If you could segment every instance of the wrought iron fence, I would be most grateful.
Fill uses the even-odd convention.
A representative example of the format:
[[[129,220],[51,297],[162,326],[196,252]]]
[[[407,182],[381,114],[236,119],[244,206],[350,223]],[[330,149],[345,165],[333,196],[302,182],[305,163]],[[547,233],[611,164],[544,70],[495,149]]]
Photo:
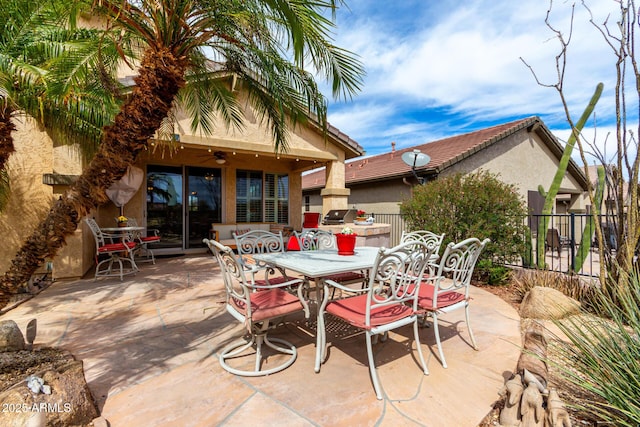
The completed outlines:
[[[569,272],[573,271],[582,275],[597,276],[599,272],[599,256],[595,236],[591,237],[592,241],[591,248],[581,268],[576,272],[576,256],[582,240],[585,227],[592,218],[590,214],[560,214],[546,215],[549,219],[548,231],[539,237],[544,239],[545,260],[547,268],[554,271]],[[530,236],[529,254],[523,254],[523,258],[518,262],[511,263],[508,265],[530,268],[535,268],[537,257],[538,224],[545,215],[530,215],[524,218],[527,228],[531,231]],[[405,228],[405,222],[400,214],[374,214],[377,223],[389,223],[391,227],[389,244],[393,246],[399,243],[402,232]],[[607,249],[616,249],[615,234],[609,232],[607,226],[608,222],[605,216],[601,216],[601,222],[607,245]],[[522,262],[526,258],[531,259],[532,263]],[[523,236],[523,240],[529,237]]]
[[[405,222],[400,214],[373,214],[375,219],[376,223],[381,223],[390,224],[391,229],[390,232],[390,240],[389,245],[392,247],[400,243],[402,232],[405,228]]]

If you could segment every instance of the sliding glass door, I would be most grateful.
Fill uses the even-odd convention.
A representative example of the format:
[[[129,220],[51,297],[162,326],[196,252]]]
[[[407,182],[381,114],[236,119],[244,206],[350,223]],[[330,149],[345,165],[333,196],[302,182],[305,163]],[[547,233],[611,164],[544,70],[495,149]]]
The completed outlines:
[[[222,214],[221,197],[222,193],[221,178],[221,169],[215,169],[192,167],[187,167],[186,192],[189,196],[186,214],[187,220],[187,230],[186,235],[185,248],[189,248],[204,247],[202,240],[207,237],[212,223],[220,223]]]
[[[155,247],[164,248],[186,249],[203,247],[202,239],[208,236],[208,232],[213,222],[221,222],[222,207],[221,202],[222,189],[220,169],[149,165],[147,169],[147,227],[158,229],[162,237],[161,242]]]

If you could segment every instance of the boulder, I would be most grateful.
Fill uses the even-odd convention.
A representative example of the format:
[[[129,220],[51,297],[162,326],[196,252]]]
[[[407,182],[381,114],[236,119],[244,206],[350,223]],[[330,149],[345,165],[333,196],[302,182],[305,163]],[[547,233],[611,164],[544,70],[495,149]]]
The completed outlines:
[[[520,314],[521,318],[539,319],[556,320],[580,313],[580,304],[575,300],[552,288],[536,286],[531,289],[524,297],[520,309]]]
[[[25,346],[24,337],[17,324],[12,320],[4,320],[0,322],[0,352],[24,350]]]
[[[33,393],[27,386],[26,381],[17,384],[0,394],[0,407],[5,409],[0,415],[0,426],[28,426],[46,419],[46,426],[74,426],[89,425],[98,415],[98,411],[89,390],[84,377],[82,362],[74,360],[54,370],[50,370],[38,374],[51,389],[51,394]]]

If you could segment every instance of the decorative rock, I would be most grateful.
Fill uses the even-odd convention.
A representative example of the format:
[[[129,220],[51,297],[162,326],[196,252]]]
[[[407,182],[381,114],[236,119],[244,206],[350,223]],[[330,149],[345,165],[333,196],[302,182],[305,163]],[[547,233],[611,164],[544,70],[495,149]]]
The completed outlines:
[[[580,304],[575,300],[552,288],[536,286],[529,291],[523,299],[520,310],[520,318],[547,319],[552,320],[561,318],[580,313]]]
[[[0,321],[0,352],[24,350],[25,346],[24,338],[17,324],[12,320]]]
[[[25,408],[24,412],[0,412],[0,426],[6,426],[15,425],[26,426],[28,422],[36,422],[32,418],[34,412],[42,412],[46,417],[46,425],[62,426],[87,425],[99,415],[85,380],[82,366],[82,362],[74,360],[54,371],[49,371],[38,374],[43,383],[49,385],[51,394],[35,394],[28,391],[25,382],[21,382],[0,394],[0,408]]]

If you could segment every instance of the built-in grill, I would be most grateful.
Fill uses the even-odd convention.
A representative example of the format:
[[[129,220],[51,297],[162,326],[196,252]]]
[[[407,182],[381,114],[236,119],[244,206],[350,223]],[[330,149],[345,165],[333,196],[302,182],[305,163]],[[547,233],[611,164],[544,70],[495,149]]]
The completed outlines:
[[[337,210],[330,210],[324,217],[322,223],[324,225],[336,225],[352,223],[355,219],[357,214],[357,209],[339,209]]]

